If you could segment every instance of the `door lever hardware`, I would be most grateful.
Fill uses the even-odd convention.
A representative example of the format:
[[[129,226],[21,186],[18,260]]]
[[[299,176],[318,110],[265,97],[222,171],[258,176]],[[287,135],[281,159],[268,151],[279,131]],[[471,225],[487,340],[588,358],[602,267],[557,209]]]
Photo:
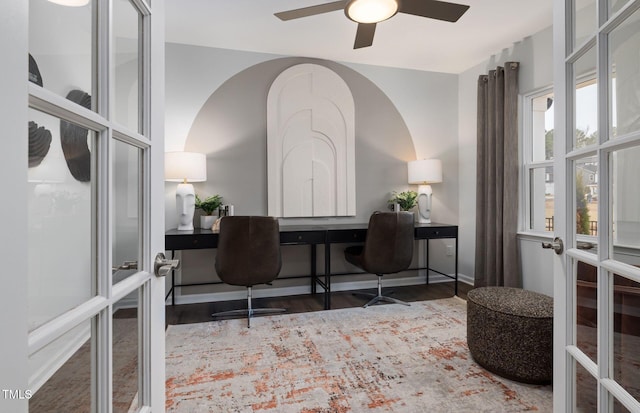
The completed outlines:
[[[555,237],[552,243],[542,243],[542,248],[545,249],[553,249],[556,254],[559,255],[563,253],[564,249],[563,241],[558,237]]]
[[[112,267],[112,273],[114,273],[120,270],[137,270],[138,268],[138,262],[136,261],[124,261],[121,265]]]
[[[169,274],[173,270],[179,268],[180,262],[179,260],[172,260],[166,259],[164,253],[158,253],[155,258],[154,265],[154,271],[155,275],[159,277],[163,277]]]

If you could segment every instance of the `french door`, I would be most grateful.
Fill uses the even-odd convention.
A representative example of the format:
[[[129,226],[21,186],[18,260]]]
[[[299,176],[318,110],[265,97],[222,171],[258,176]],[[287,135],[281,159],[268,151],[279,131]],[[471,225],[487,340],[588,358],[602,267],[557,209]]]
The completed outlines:
[[[554,262],[554,343],[554,412],[640,412],[640,9],[640,0],[556,0],[554,4],[554,27],[555,129],[558,133],[554,144],[556,183],[555,212],[556,222],[555,235],[564,241],[564,253],[560,253]]]
[[[12,180],[7,189],[13,194],[13,210],[3,210],[4,216],[12,221],[2,239],[20,265],[9,265],[12,288],[2,309],[14,312],[12,323],[2,318],[3,339],[0,378],[4,391],[0,398],[0,411],[24,412],[55,411],[115,412],[164,411],[164,279],[154,276],[154,256],[164,249],[163,129],[164,69],[164,0],[4,0],[0,6],[2,32],[0,50],[9,69],[3,72],[2,122],[8,132],[9,152],[2,150],[3,175]]]

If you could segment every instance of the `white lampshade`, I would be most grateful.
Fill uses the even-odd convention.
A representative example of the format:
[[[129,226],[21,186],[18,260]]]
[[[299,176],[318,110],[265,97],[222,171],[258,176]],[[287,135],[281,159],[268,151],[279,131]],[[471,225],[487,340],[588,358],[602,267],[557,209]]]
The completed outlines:
[[[359,23],[377,23],[388,19],[396,14],[399,6],[397,0],[351,0],[347,5],[345,9],[346,15],[352,20]]]
[[[165,152],[165,180],[171,182],[202,182],[206,181],[206,154],[190,152]]]
[[[423,184],[438,183],[442,182],[442,164],[440,160],[436,159],[425,159],[408,162],[408,183],[413,184]]]

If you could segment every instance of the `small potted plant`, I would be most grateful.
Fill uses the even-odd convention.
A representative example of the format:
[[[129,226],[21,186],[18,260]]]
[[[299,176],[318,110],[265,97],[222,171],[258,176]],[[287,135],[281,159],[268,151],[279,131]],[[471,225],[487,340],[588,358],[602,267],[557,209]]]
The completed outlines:
[[[200,227],[204,229],[211,229],[217,217],[216,213],[219,207],[222,205],[223,199],[220,195],[213,195],[201,200],[196,193],[195,200],[195,208],[199,209],[203,211],[203,213],[200,218]]]
[[[399,193],[393,192],[393,197],[388,201],[390,205],[390,209],[394,209],[394,205],[397,204],[402,211],[408,211],[415,207],[417,203],[417,192],[409,190],[404,192]]]

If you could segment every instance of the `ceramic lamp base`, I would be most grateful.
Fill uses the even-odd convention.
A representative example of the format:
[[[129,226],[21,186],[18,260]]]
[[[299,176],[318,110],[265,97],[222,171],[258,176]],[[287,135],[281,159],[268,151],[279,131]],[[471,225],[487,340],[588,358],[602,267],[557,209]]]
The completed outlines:
[[[420,185],[418,188],[418,223],[431,223],[431,218],[430,218],[432,195],[432,189],[430,185]]]
[[[193,231],[194,227],[193,224],[193,220],[195,209],[195,194],[193,185],[188,183],[182,183],[177,186],[176,193],[176,209],[178,216],[179,224],[177,228],[179,230],[188,230]]]

